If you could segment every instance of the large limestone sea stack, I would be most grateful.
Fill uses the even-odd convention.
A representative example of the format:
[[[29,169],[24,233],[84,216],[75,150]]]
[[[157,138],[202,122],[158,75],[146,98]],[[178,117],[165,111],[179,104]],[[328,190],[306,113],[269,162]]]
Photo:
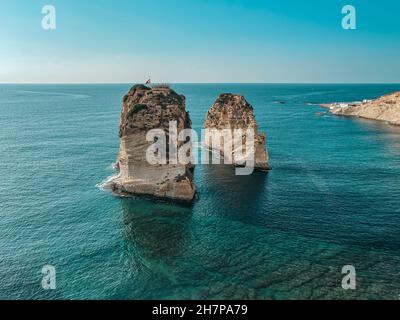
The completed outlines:
[[[220,130],[229,129],[232,133],[236,129],[242,129],[245,134],[247,128],[254,130],[254,169],[262,171],[266,171],[270,169],[268,152],[266,148],[266,135],[258,133],[258,126],[253,112],[253,108],[246,100],[243,96],[226,93],[220,95],[208,112],[206,117],[205,126],[206,129],[216,129]],[[240,166],[243,164],[242,159],[238,159],[235,154],[235,150],[233,150],[232,154],[228,155],[234,166]],[[225,156],[223,153],[223,144],[221,144],[220,153]],[[205,141],[207,147],[209,142],[210,141]]]
[[[177,121],[178,134],[181,130],[191,128],[191,121],[188,113],[185,108],[185,97],[178,94],[167,86],[154,87],[153,89],[143,85],[135,85],[123,99],[119,133],[120,139],[120,148],[117,163],[119,174],[112,182],[113,191],[120,194],[142,195],[165,199],[190,202],[195,198],[195,188],[192,177],[193,165],[173,164],[169,163],[153,165],[147,161],[146,153],[150,145],[154,143],[146,140],[147,133],[153,129],[162,129],[168,137],[170,121]]]
[[[331,113],[335,115],[342,116],[346,116],[362,118],[376,120],[385,122],[389,124],[400,125],[400,92],[396,92],[391,94],[385,95],[375,100],[365,100],[362,102],[345,103],[325,104],[321,106],[328,107]]]

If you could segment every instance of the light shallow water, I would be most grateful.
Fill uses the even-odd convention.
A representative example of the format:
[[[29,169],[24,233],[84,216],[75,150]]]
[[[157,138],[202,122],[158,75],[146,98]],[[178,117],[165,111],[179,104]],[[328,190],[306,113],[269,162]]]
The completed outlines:
[[[220,92],[242,93],[254,107],[260,129],[267,131],[272,170],[269,174],[257,173],[249,177],[236,177],[232,168],[220,166],[196,166],[195,177],[200,199],[191,207],[116,197],[95,187],[113,173],[111,166],[118,152],[118,127],[121,97],[129,90],[130,85],[0,85],[0,149],[2,157],[0,168],[0,298],[53,299],[214,299],[219,298],[300,299],[399,299],[400,285],[400,128],[371,121],[315,115],[323,110],[314,104],[322,102],[351,101],[371,98],[400,89],[394,85],[180,85],[172,87],[186,96],[194,128],[200,131],[207,111]],[[341,289],[341,267],[352,263],[357,269],[358,291],[346,292]],[[41,289],[41,267],[46,264],[55,265],[57,272],[57,290],[49,292]]]

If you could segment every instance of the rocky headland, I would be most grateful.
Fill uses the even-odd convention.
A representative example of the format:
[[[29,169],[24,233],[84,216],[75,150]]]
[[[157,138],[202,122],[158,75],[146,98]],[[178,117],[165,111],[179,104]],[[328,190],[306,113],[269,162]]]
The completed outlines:
[[[344,103],[322,104],[321,106],[329,109],[330,113],[340,116],[348,116],[382,121],[394,125],[400,125],[400,92],[396,92],[391,94],[385,95],[375,100],[365,100],[361,102]]]
[[[236,129],[243,129],[244,134],[246,129],[254,129],[254,168],[258,170],[265,171],[270,169],[268,152],[266,148],[266,135],[258,133],[258,125],[254,115],[253,108],[246,100],[243,96],[231,94],[221,94],[209,110],[206,117],[205,126],[206,129],[217,129],[219,130],[228,129],[232,131]],[[234,166],[243,166],[243,159],[238,159],[233,149],[232,155],[228,155]],[[225,156],[222,151],[224,150],[223,143],[218,151]],[[205,141],[206,146],[209,147],[209,141]]]
[[[177,122],[178,134],[181,130],[191,128],[191,121],[185,106],[185,97],[178,94],[167,86],[162,86],[150,88],[143,85],[134,85],[123,99],[119,131],[120,147],[116,167],[119,171],[118,175],[112,182],[112,188],[115,193],[121,194],[151,196],[156,198],[187,202],[191,202],[195,196],[195,188],[192,175],[193,165],[174,164],[170,163],[153,165],[148,162],[146,156],[147,150],[152,143],[146,140],[147,133],[153,129],[162,129],[169,136],[169,125],[172,120]]]

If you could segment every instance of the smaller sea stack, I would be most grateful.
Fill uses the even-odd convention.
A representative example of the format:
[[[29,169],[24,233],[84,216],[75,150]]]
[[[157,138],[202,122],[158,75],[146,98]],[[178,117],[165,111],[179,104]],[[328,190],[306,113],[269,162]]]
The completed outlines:
[[[220,95],[208,112],[206,117],[205,126],[206,129],[216,129],[220,130],[229,129],[233,133],[235,129],[242,129],[245,135],[247,129],[252,129],[254,133],[254,146],[252,146],[254,154],[254,169],[262,171],[266,171],[270,169],[268,152],[266,148],[266,135],[258,133],[258,125],[254,115],[253,108],[246,100],[243,96],[226,93]],[[234,149],[231,155],[224,155],[224,148],[221,143],[221,147],[218,151],[223,155],[229,157],[235,166],[243,166],[243,159],[239,159],[235,153]],[[209,142],[210,141],[205,141],[207,147]],[[243,136],[243,141],[247,137]]]

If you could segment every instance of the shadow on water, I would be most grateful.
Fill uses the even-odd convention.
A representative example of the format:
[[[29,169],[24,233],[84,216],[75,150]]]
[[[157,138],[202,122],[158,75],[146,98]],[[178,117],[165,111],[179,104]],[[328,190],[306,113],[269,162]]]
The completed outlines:
[[[399,126],[392,124],[387,123],[383,121],[379,121],[371,119],[352,117],[348,118],[350,119],[354,122],[359,124],[363,129],[369,129],[375,131],[380,131],[384,133],[392,134],[396,134],[400,135],[400,126]]]
[[[241,176],[235,175],[235,170],[232,166],[226,165],[204,165],[202,168],[202,180],[207,183],[202,183],[199,190],[200,196],[200,204],[207,206],[207,211],[214,214],[222,215],[226,217],[245,221],[250,224],[256,218],[261,208],[260,204],[267,191],[268,173],[255,171],[252,175],[246,176]]]
[[[357,123],[361,127],[373,133],[375,137],[378,137],[383,142],[394,150],[400,151],[400,126],[390,124],[380,121],[373,120],[360,118],[353,118],[353,121]]]
[[[124,234],[128,242],[128,249],[129,253],[134,255],[134,260],[138,258],[143,261],[148,259],[153,260],[161,260],[167,258],[179,256],[190,244],[190,232],[189,227],[192,212],[190,207],[164,203],[155,203],[150,201],[129,199],[121,199],[123,215]]]

